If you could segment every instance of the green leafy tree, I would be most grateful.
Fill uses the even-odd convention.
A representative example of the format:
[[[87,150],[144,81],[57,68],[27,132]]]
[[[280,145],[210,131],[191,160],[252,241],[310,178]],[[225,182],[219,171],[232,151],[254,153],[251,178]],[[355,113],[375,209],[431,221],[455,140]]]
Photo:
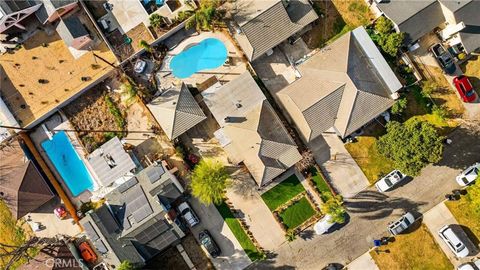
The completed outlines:
[[[194,169],[191,176],[191,184],[192,194],[200,200],[203,204],[208,205],[212,203],[219,204],[222,202],[230,177],[224,166],[216,160],[212,159],[202,159],[199,163]]]
[[[442,142],[444,138],[438,134],[435,128],[430,123],[421,121],[417,119],[411,119],[404,123],[392,121],[387,124],[387,133],[381,137],[377,142],[377,149],[382,155],[392,160],[395,166],[406,174],[414,176],[418,174],[420,170],[428,164],[440,161],[444,150]]]
[[[401,115],[405,110],[407,106],[407,102],[408,102],[406,98],[404,97],[399,99],[393,104],[393,105],[391,109],[391,113],[395,115]]]
[[[156,13],[154,13],[149,17],[149,21],[151,26],[158,29],[159,28],[164,28],[166,25],[165,18],[162,16]]]
[[[119,265],[118,270],[133,270],[137,269],[130,261],[126,260],[124,261]]]
[[[321,209],[323,213],[330,215],[332,218],[332,223],[337,223],[341,224],[345,222],[346,211],[343,205],[343,198],[339,194],[328,199],[325,203],[321,205]]]
[[[404,39],[404,33],[392,33],[379,39],[385,41],[381,45],[382,49],[388,54],[392,56],[396,56],[398,53],[398,51],[402,44]]]
[[[380,16],[375,23],[375,31],[379,33],[381,35],[385,35],[390,34],[393,30],[393,23],[387,18],[383,16]]]
[[[186,30],[194,28],[199,32],[203,30],[209,31],[214,30],[214,26],[220,19],[220,12],[217,11],[218,1],[212,0],[205,0],[200,3],[199,9],[195,10],[186,22],[185,26]]]

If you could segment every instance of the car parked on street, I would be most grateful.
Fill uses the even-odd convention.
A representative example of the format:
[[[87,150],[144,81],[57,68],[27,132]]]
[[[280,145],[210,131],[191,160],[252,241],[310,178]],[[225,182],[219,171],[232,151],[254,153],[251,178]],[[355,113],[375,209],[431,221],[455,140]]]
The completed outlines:
[[[202,246],[207,250],[210,255],[214,258],[218,257],[221,253],[221,251],[217,244],[213,239],[213,238],[208,231],[209,230],[205,230],[199,233],[199,240]]]
[[[403,173],[398,170],[394,170],[388,174],[384,177],[378,181],[377,181],[375,185],[377,189],[379,192],[383,192],[387,191],[404,179],[407,177]]]
[[[408,212],[403,215],[397,220],[388,224],[388,230],[392,235],[396,235],[400,234],[410,227],[415,221],[415,219],[413,215],[409,212]]]
[[[455,72],[456,68],[454,61],[451,55],[440,43],[436,43],[430,47],[430,50],[444,72],[448,74],[452,74]]]
[[[480,270],[480,259],[475,259],[477,260],[467,263],[465,263],[461,265],[456,269],[459,270]]]
[[[466,257],[469,255],[469,251],[465,244],[462,241],[449,225],[446,225],[440,229],[438,233],[441,238],[445,241],[447,245],[457,257],[462,258]]]
[[[477,162],[459,174],[456,178],[457,183],[461,186],[466,186],[474,182],[477,178],[480,173],[480,162]]]
[[[455,77],[453,80],[454,85],[457,90],[463,101],[468,103],[473,102],[477,99],[477,95],[471,83],[467,77],[463,75],[462,75]]]
[[[178,207],[179,212],[190,227],[194,227],[196,225],[200,223],[200,221],[197,216],[193,210],[187,202],[182,202]]]
[[[314,230],[317,235],[321,235],[327,232],[330,228],[336,224],[336,223],[332,221],[332,216],[327,214],[314,225]]]

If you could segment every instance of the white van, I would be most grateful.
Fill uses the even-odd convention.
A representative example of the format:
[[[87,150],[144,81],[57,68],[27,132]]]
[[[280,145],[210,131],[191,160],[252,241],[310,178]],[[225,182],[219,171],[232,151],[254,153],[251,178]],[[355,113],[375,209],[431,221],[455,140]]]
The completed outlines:
[[[446,225],[440,229],[438,233],[441,238],[445,241],[447,245],[453,252],[457,257],[462,258],[466,257],[470,254],[468,249],[455,232],[451,229],[449,225]]]

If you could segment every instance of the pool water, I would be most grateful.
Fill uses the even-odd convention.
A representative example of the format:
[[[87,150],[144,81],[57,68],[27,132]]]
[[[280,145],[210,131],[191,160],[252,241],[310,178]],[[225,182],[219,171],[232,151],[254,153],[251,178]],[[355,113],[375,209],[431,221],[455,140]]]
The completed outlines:
[[[78,153],[74,149],[64,130],[55,134],[51,140],[42,141],[41,145],[50,160],[70,190],[73,196],[77,196],[88,189],[92,190],[94,185],[92,177],[88,171]]]
[[[188,78],[198,71],[216,68],[224,64],[227,58],[227,50],[223,42],[215,38],[208,38],[176,55],[172,59],[170,63],[170,67],[174,76],[181,79]]]

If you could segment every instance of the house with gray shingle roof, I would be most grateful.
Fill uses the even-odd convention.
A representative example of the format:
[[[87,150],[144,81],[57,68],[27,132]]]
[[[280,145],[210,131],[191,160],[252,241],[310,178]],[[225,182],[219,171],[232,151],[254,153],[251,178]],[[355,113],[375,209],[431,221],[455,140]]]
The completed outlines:
[[[462,0],[458,1],[438,0],[413,1],[407,0],[397,0],[393,1],[378,1],[372,5],[377,8],[388,18],[393,21],[397,30],[407,34],[406,44],[414,42],[433,30],[438,27],[446,29],[450,28],[453,29],[450,35],[447,39],[447,43],[452,46],[460,43],[467,53],[473,52],[480,47],[480,17],[478,13],[480,9],[480,1],[476,0]]]
[[[339,136],[343,138],[349,135],[391,107],[397,97],[397,91],[403,87],[362,26],[343,36],[311,57],[297,67],[301,77],[277,93],[277,97],[302,136],[305,142],[309,142],[316,138],[332,127]]]
[[[77,16],[70,16],[66,18],[60,18],[60,21],[56,29],[59,35],[68,47],[74,48],[78,50],[81,50],[87,47],[93,41],[90,36],[85,27]]]
[[[204,120],[206,117],[202,110],[190,92],[188,88],[183,82],[163,90],[161,94],[150,102],[147,106],[170,140],[172,140],[176,138]]]
[[[264,1],[250,0],[237,0],[232,8],[233,20],[233,28],[234,36],[249,60],[253,61],[290,37],[300,32],[318,18],[317,15],[307,0],[292,0],[288,1],[278,0],[268,0]]]
[[[269,183],[296,163],[302,158],[297,149],[296,145],[272,107],[249,72],[246,72],[226,84],[217,83],[202,92],[203,99],[221,128],[215,132],[215,136],[226,151],[230,160],[234,163],[244,163],[258,185],[263,186]]]

